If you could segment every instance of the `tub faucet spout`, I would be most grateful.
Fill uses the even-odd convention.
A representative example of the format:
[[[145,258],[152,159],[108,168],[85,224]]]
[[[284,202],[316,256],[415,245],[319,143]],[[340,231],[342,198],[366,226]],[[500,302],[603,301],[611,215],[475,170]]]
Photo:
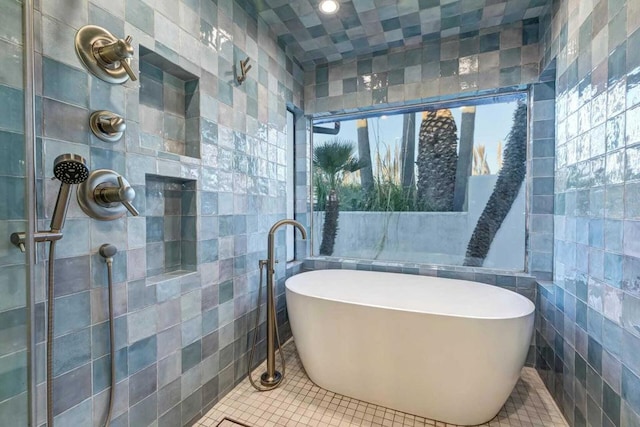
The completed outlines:
[[[267,258],[268,266],[267,264],[269,274],[275,274],[275,264],[277,261],[275,258],[275,233],[281,226],[290,225],[294,226],[299,229],[303,239],[306,240],[307,237],[305,228],[298,222],[294,220],[289,219],[285,219],[277,222],[272,226],[269,232],[268,237],[268,254]]]
[[[268,253],[266,262],[267,272],[267,281],[266,285],[267,289],[267,371],[261,375],[261,384],[269,389],[277,387],[284,376],[275,369],[275,341],[277,334],[277,325],[275,303],[274,281],[275,271],[275,233],[281,226],[288,225],[292,225],[299,229],[303,239],[307,238],[306,230],[300,223],[294,220],[286,219],[276,222],[271,228],[268,235]]]

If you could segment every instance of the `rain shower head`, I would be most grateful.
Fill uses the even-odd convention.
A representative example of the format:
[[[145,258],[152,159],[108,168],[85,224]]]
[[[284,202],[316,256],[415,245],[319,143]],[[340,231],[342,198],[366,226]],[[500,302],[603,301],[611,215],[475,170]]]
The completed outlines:
[[[51,231],[59,232],[63,228],[70,196],[71,185],[82,183],[88,178],[89,172],[84,158],[76,154],[69,153],[58,156],[54,161],[54,177],[61,181],[61,184],[51,221]]]

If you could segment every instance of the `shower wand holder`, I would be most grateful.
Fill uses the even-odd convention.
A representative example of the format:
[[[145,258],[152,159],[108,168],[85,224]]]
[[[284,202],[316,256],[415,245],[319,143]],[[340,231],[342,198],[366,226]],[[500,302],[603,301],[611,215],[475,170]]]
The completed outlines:
[[[94,75],[104,81],[114,84],[121,84],[126,82],[129,78],[133,81],[137,80],[136,74],[132,69],[129,62],[134,55],[132,44],[131,46],[132,38],[129,36],[124,39],[119,39],[104,28],[92,25],[83,26],[76,34],[75,39],[75,48],[77,55],[85,67]]]
[[[129,211],[134,216],[138,216],[139,212],[131,203],[135,197],[135,192],[126,179],[114,171],[106,169],[98,169],[90,173],[89,177],[85,182],[78,186],[77,197],[78,203],[82,210],[89,216],[95,219],[106,221],[114,220],[123,216]]]

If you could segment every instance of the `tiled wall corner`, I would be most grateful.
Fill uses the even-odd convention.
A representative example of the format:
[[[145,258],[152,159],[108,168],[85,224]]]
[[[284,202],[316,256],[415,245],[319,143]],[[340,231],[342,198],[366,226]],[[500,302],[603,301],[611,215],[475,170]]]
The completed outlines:
[[[531,86],[530,103],[531,108],[527,165],[528,172],[526,181],[528,198],[527,237],[527,271],[541,281],[547,281],[552,280],[553,268],[553,216],[554,212],[555,120],[555,81],[544,81]]]
[[[537,366],[540,373],[572,426],[592,425],[627,426],[640,425],[640,373],[637,350],[640,346],[640,285],[640,253],[637,249],[640,219],[637,200],[640,194],[639,175],[640,129],[637,125],[640,114],[639,78],[640,74],[640,9],[638,1],[583,2],[555,1],[549,17],[544,19],[542,64],[556,60],[556,110],[554,254],[553,281],[539,285],[539,305]]]

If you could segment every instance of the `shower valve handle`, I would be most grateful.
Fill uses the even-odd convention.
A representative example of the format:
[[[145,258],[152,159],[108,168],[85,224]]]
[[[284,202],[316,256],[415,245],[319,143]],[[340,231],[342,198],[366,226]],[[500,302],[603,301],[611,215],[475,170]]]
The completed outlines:
[[[132,40],[132,36],[128,36],[124,39],[118,39],[115,41],[105,45],[94,48],[96,58],[103,63],[109,65],[115,64],[119,62],[120,65],[130,77],[132,81],[136,81],[137,78],[128,61],[134,56],[134,51],[131,44]]]
[[[135,216],[139,216],[139,213],[135,207],[131,204],[135,197],[135,190],[126,184],[122,176],[117,175],[118,187],[109,186],[109,187],[96,188],[95,193],[96,199],[106,204],[113,203],[122,203],[131,214]]]

